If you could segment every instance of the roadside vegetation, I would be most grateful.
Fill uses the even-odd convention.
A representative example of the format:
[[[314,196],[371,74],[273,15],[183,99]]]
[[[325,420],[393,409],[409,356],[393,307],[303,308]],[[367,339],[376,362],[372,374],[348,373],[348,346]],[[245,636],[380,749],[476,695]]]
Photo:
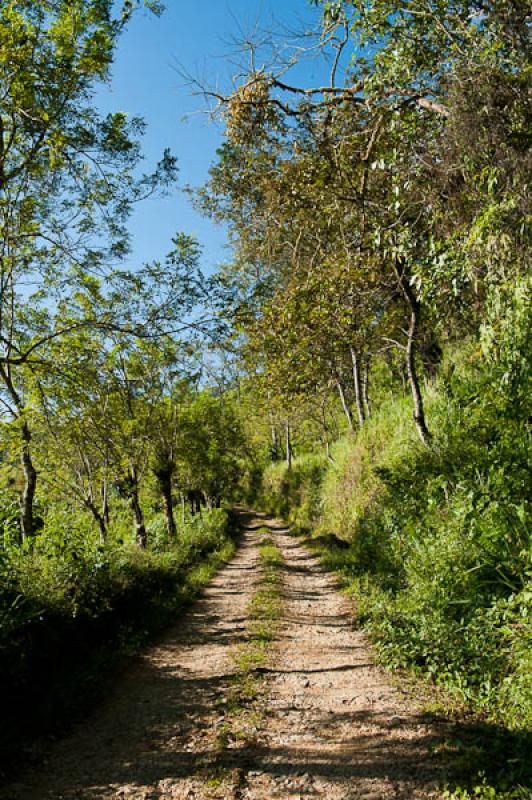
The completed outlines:
[[[390,669],[411,669],[444,690],[437,708],[478,721],[478,727],[456,744],[458,756],[478,788],[471,797],[527,797],[531,781],[529,760],[532,713],[532,667],[529,514],[527,493],[529,444],[522,436],[523,422],[516,418],[514,405],[506,409],[493,374],[487,375],[474,348],[465,347],[442,365],[442,375],[427,387],[427,409],[436,431],[430,451],[421,445],[409,422],[411,409],[408,398],[387,398],[358,435],[347,434],[332,447],[332,463],[323,455],[306,454],[294,459],[290,468],[282,461],[266,467],[255,503],[289,520],[318,550],[325,566],[341,574],[345,591],[352,597],[357,621],[370,631],[379,660]],[[465,789],[449,797],[468,797]]]
[[[333,464],[311,455],[297,458],[289,471],[283,462],[268,467],[263,476],[262,501],[270,510],[286,516],[296,526],[313,533],[324,550],[326,563],[344,574],[349,591],[355,596],[357,617],[372,630],[381,658],[392,667],[413,666],[443,685],[481,713],[515,728],[527,728],[532,723],[530,620],[532,595],[528,584],[530,564],[529,533],[526,524],[529,501],[524,492],[527,481],[529,448],[513,406],[505,410],[497,384],[491,386],[483,369],[475,365],[476,353],[463,350],[463,365],[457,368],[457,353],[453,354],[451,380],[442,377],[429,386],[427,407],[436,432],[431,450],[420,446],[409,424],[409,400],[389,398],[357,436],[348,435],[333,446]]]
[[[22,552],[16,547],[5,549],[2,562],[0,669],[3,679],[0,693],[3,711],[2,752],[5,766],[19,762],[21,742],[29,746],[36,734],[55,732],[67,727],[95,701],[126,661],[157,634],[175,622],[180,611],[210,579],[219,566],[230,558],[235,546],[227,511],[215,509],[179,522],[176,541],[159,534],[164,524],[161,513],[155,514],[147,528],[154,533],[152,544],[141,550],[131,536],[129,521],[124,513],[123,528],[124,540],[113,537],[102,546],[95,532],[86,526],[75,529],[70,519],[63,530],[46,531],[32,542],[31,551]]]
[[[88,704],[115,664],[176,618],[176,613],[232,551],[226,504],[239,467],[242,434],[231,395],[202,378],[205,335],[215,342],[218,326],[208,302],[209,286],[199,267],[199,243],[183,232],[176,233],[163,260],[131,265],[129,221],[133,209],[146,198],[164,194],[175,187],[178,161],[165,149],[156,163],[147,164],[141,146],[146,123],[121,111],[101,115],[94,102],[96,90],[109,82],[116,49],[133,16],[142,8],[159,15],[163,7],[155,1],[117,3],[104,0],[41,2],[17,0],[0,5],[0,396],[0,699],[3,717],[2,752],[6,759],[23,758],[36,734],[63,723]]]

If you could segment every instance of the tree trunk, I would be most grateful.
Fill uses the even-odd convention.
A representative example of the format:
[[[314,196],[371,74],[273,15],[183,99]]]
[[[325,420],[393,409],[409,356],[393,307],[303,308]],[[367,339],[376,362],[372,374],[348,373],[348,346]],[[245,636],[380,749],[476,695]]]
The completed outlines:
[[[292,464],[292,459],[293,455],[292,451],[291,432],[290,425],[287,421],[285,430],[286,436],[286,460],[287,468],[291,470]]]
[[[327,422],[325,407],[325,403],[322,401],[321,409],[322,419],[323,437],[323,441],[326,451],[327,458],[330,463],[335,463],[331,453],[330,437],[330,433],[329,426]]]
[[[162,497],[167,530],[168,534],[171,539],[175,539],[177,535],[177,530],[174,515],[172,488],[172,470],[166,470],[163,472],[158,473],[157,477]]]
[[[107,479],[105,479],[103,483],[102,490],[102,517],[104,521],[106,528],[109,524],[110,520],[110,510],[108,494],[108,490]]]
[[[98,513],[96,518],[99,526],[100,534],[100,540],[103,545],[106,542],[107,530],[105,522],[102,516]]]
[[[171,539],[177,538],[177,530],[174,515],[173,506],[172,489],[171,484],[162,490],[163,504],[167,528],[168,534]]]
[[[341,381],[337,380],[337,386],[342,405],[348,424],[349,429],[352,430],[354,429],[352,413],[346,398],[344,388]]]
[[[395,270],[401,286],[404,296],[408,303],[410,310],[410,320],[406,352],[406,368],[414,405],[413,417],[420,439],[426,447],[430,445],[431,435],[426,423],[423,401],[418,378],[415,359],[416,342],[421,312],[421,306],[413,291],[405,273],[396,265]]]
[[[104,514],[99,511],[90,497],[85,499],[85,504],[87,508],[92,514],[98,525],[100,533],[100,540],[103,545],[106,541],[107,533],[107,527],[106,520]]]
[[[22,441],[21,460],[25,482],[23,491],[20,500],[20,515],[23,541],[34,534],[34,519],[33,510],[37,479],[37,474],[31,456],[31,433],[29,427],[24,420],[21,429]]]
[[[365,415],[362,396],[360,373],[360,368],[358,355],[353,347],[350,347],[350,351],[352,363],[353,375],[353,381],[355,393],[355,400],[360,428],[362,427],[365,421]]]
[[[414,407],[413,416],[419,436],[424,445],[429,446],[431,435],[426,424],[423,401],[418,378],[415,361],[415,343],[419,320],[419,312],[412,308],[408,336],[408,341],[406,351],[406,360],[407,372],[412,394]]]
[[[272,447],[271,453],[272,461],[277,461],[279,457],[279,445],[277,428],[274,423],[271,423],[271,427]]]
[[[134,533],[137,544],[142,548],[146,548],[147,542],[146,530],[144,520],[143,512],[139,502],[138,493],[135,492],[131,499],[131,506],[134,516]]]
[[[363,402],[365,407],[366,415],[367,419],[371,419],[372,414],[371,405],[369,397],[369,357],[364,358],[364,364],[362,378],[362,390]]]
[[[21,463],[24,475],[24,487],[20,499],[20,518],[22,537],[23,541],[35,533],[35,525],[33,511],[37,480],[37,472],[34,466],[31,455],[31,432],[27,422],[23,417],[24,405],[22,398],[13,382],[9,365],[0,364],[0,376],[16,408],[17,414],[13,413],[14,418],[21,420],[21,437],[22,441],[21,452]]]
[[[147,542],[147,538],[143,512],[140,504],[139,495],[138,476],[136,468],[132,466],[131,473],[131,489],[130,504],[134,517],[134,533],[137,544],[142,548],[146,548]]]

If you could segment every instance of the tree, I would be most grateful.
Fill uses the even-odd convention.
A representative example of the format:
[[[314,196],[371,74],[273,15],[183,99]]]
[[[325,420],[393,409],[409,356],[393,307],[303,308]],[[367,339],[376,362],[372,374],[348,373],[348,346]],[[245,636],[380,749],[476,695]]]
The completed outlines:
[[[197,393],[190,398],[188,404],[180,410],[180,438],[177,463],[177,482],[183,491],[200,491],[209,507],[218,506],[235,484],[238,476],[243,442],[238,417],[234,410],[231,397],[218,397],[208,390]]]
[[[449,330],[449,312],[455,320],[471,298],[471,277],[459,272],[461,243],[441,236],[449,190],[459,207],[461,178],[471,167],[466,144],[456,159],[456,131],[477,107],[472,98],[485,78],[507,110],[501,113],[494,101],[482,115],[488,151],[497,159],[494,131],[499,124],[501,152],[508,152],[508,141],[515,147],[510,174],[517,175],[518,149],[524,152],[527,104],[523,81],[530,53],[525,2],[489,6],[473,0],[423,4],[415,10],[407,0],[387,0],[377,3],[316,2],[324,10],[314,49],[331,55],[332,68],[321,86],[302,86],[290,81],[289,72],[306,53],[303,47],[294,58],[280,61],[274,44],[270,63],[258,69],[254,43],[244,45],[251,57],[226,94],[200,87],[226,118],[227,139],[207,189],[205,207],[231,223],[237,242],[237,269],[262,270],[266,298],[291,281],[290,274],[304,262],[304,277],[346,256],[368,265],[369,284],[372,270],[378,271],[378,291],[362,316],[370,327],[390,305],[403,309],[405,320],[385,337],[403,349],[418,435],[426,445],[430,441],[419,377],[419,349],[429,327]],[[527,201],[516,204],[516,196],[500,192],[503,219],[523,217]],[[492,171],[484,160],[484,176],[477,171],[472,180],[502,186],[504,169]],[[357,350],[352,349],[359,421],[364,416]],[[455,113],[462,107],[460,124]],[[477,275],[474,292],[479,299]]]
[[[153,174],[137,177],[141,156],[138,138],[144,123],[121,112],[100,117],[91,101],[95,84],[108,79],[115,46],[137,4],[128,3],[114,15],[116,5],[109,1],[83,0],[52,2],[13,0],[0,9],[0,85],[3,91],[0,124],[0,403],[19,429],[21,457],[25,483],[21,498],[21,526],[24,537],[33,533],[32,509],[38,477],[31,456],[31,431],[28,419],[28,388],[36,369],[42,369],[43,352],[49,342],[85,325],[101,324],[91,307],[96,275],[108,275],[114,263],[127,251],[126,221],[133,203],[174,181],[175,161],[167,151]],[[85,309],[75,320],[64,323],[64,307],[76,293],[85,297]],[[147,4],[155,11],[160,10],[155,2]]]

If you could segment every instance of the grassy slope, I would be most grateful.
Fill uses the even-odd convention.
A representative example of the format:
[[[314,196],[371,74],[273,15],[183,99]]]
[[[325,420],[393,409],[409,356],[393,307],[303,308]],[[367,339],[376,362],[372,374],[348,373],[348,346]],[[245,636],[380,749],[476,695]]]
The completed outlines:
[[[336,444],[332,466],[322,456],[309,455],[296,460],[290,473],[282,463],[269,466],[263,477],[261,504],[319,537],[326,564],[341,573],[354,600],[359,619],[371,632],[381,661],[391,667],[410,667],[443,686],[491,727],[492,738],[502,731],[512,731],[512,761],[507,764],[507,736],[491,766],[502,765],[501,781],[524,781],[525,730],[530,729],[532,713],[530,626],[532,603],[530,584],[530,545],[527,524],[530,517],[528,457],[530,444],[523,405],[505,402],[498,379],[472,351],[455,352],[438,380],[426,389],[427,410],[435,441],[428,450],[415,437],[408,398],[389,396],[363,431]]]

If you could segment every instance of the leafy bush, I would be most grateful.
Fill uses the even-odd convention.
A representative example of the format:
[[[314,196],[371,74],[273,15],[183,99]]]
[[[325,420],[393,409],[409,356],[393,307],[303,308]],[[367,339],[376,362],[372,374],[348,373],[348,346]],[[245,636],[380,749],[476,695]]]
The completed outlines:
[[[262,506],[271,512],[289,518],[291,522],[302,528],[308,528],[313,525],[320,512],[321,500],[320,492],[321,484],[327,468],[327,460],[321,456],[307,456],[294,459],[290,470],[285,462],[276,462],[267,467],[263,475],[260,493],[260,501]]]

